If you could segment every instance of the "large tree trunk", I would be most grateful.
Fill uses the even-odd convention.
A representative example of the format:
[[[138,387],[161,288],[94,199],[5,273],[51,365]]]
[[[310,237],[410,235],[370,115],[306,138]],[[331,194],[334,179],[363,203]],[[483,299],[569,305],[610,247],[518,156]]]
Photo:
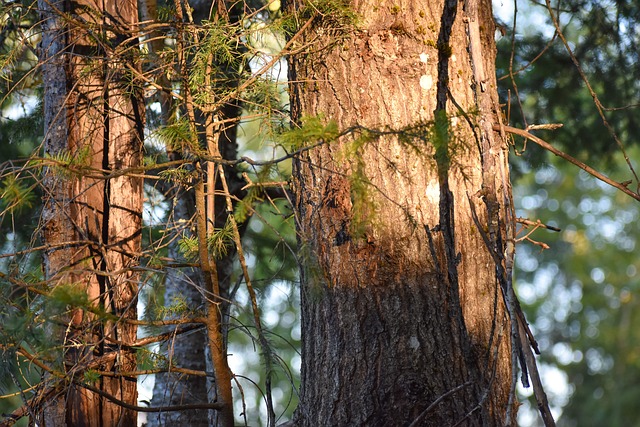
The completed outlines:
[[[466,11],[455,1],[424,0],[378,1],[365,0],[351,3],[351,8],[360,16],[356,30],[329,28],[342,21],[323,10],[306,32],[304,41],[314,40],[309,51],[290,60],[293,120],[318,115],[337,122],[341,131],[356,125],[370,130],[353,132],[299,156],[295,164],[296,206],[302,257],[302,369],[301,402],[296,414],[297,425],[430,425],[505,425],[511,380],[510,325],[503,305],[496,264],[482,238],[488,236],[494,249],[504,253],[505,213],[509,210],[510,190],[505,162],[507,143],[489,130],[499,114],[494,67],[494,28],[490,0],[468,1]],[[472,203],[483,225],[480,231],[472,219]],[[365,132],[364,146],[353,142]]]
[[[43,213],[42,240],[49,247],[44,256],[45,276],[53,293],[59,288],[73,295],[86,294],[89,307],[72,303],[68,312],[54,314],[51,330],[53,338],[64,351],[66,378],[49,378],[61,382],[56,398],[44,403],[41,424],[49,426],[75,425],[98,426],[136,425],[137,413],[114,403],[115,399],[134,405],[137,399],[136,378],[125,374],[136,370],[136,351],[128,345],[136,341],[136,326],[125,321],[137,318],[138,274],[134,271],[140,253],[142,206],[142,178],[121,174],[124,169],[141,166],[144,112],[139,91],[133,83],[128,67],[136,68],[135,55],[122,55],[127,51],[135,50],[137,42],[133,32],[137,17],[136,0],[125,0],[106,4],[89,2],[39,2],[43,20],[42,54],[46,124],[44,149],[46,154],[67,165],[48,168],[44,178],[46,193]],[[89,369],[104,373],[96,381],[88,382],[85,375]],[[102,396],[87,388],[97,388]],[[109,316],[99,314],[103,309]],[[69,16],[77,17],[76,23]]]

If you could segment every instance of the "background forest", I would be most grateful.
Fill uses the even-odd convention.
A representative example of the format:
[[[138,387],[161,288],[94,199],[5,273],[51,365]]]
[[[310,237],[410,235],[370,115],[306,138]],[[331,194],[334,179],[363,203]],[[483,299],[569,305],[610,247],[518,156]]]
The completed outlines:
[[[531,237],[548,245],[548,250],[528,243],[519,245],[516,258],[516,276],[517,290],[540,341],[547,388],[559,416],[558,426],[637,425],[640,415],[633,404],[640,390],[633,385],[639,373],[639,337],[633,325],[638,323],[638,259],[636,255],[638,234],[638,203],[539,147],[529,144],[521,157],[513,156],[515,199],[518,215],[560,228],[562,232],[538,231]],[[576,67],[550,21],[545,4],[518,2],[516,32],[512,33],[513,22],[505,22],[505,34],[498,43],[503,99],[511,99],[511,119],[523,126],[541,123],[563,123],[561,130],[538,132],[555,146],[621,182],[626,180],[630,169],[598,112],[597,102],[601,103],[605,118],[624,144],[633,167],[638,165],[638,123],[639,82],[634,76],[638,71],[638,54],[640,9],[631,2],[592,2],[570,1],[552,5],[559,13],[563,33],[581,67]],[[528,411],[521,415],[522,425],[537,425]],[[587,78],[600,101],[594,101],[582,77]],[[520,72],[511,80],[509,65]]]
[[[536,145],[515,136],[512,153],[513,185],[517,216],[543,224],[517,245],[515,287],[540,346],[543,379],[558,426],[640,426],[640,331],[640,261],[637,257],[639,202]],[[562,128],[534,130],[537,136],[620,183],[634,178],[640,156],[640,7],[632,0],[504,1],[493,2],[497,23],[499,89],[507,121],[514,128],[561,122]],[[265,424],[268,398],[272,401],[278,422],[287,421],[296,405],[300,358],[299,298],[297,289],[296,238],[288,199],[282,190],[291,173],[289,162],[268,163],[293,148],[281,134],[287,123],[286,66],[283,60],[272,60],[285,45],[286,22],[281,23],[278,7],[255,5],[257,12],[242,22],[246,73],[261,73],[241,99],[243,119],[237,135],[242,156],[253,159],[244,172],[256,183],[267,183],[273,191],[248,191],[234,213],[245,226],[243,247],[267,333],[268,352],[253,326],[252,292],[238,288],[242,274],[231,274],[237,295],[229,315],[235,320],[230,331],[230,353],[241,355],[232,370],[240,372],[244,400],[233,403],[248,425]],[[35,347],[44,341],[44,331],[34,326],[40,307],[34,297],[12,283],[16,276],[31,284],[42,280],[39,254],[28,249],[39,245],[36,235],[41,199],[36,167],[27,167],[30,156],[41,157],[43,121],[42,80],[36,68],[38,35],[34,3],[2,1],[0,20],[1,107],[0,124],[0,252],[0,395],[0,413],[9,413],[24,402],[20,392],[35,385],[37,367],[9,349],[19,339]],[[172,245],[172,228],[181,225],[160,185],[146,183],[143,246],[160,259],[175,251],[188,263],[198,243],[184,233],[177,248]],[[168,302],[164,274],[152,274],[154,266],[150,259],[138,310],[151,320],[168,315],[185,316],[198,310],[178,295]],[[186,130],[177,125],[162,130],[163,114],[158,101],[147,109],[147,162],[168,161],[166,150],[175,136]],[[540,425],[535,402],[526,399],[531,393],[519,389],[524,403],[518,419],[523,426]],[[142,406],[152,399],[153,377],[139,378]],[[153,356],[158,346],[148,346],[148,357],[138,356],[144,369],[153,370],[160,362]],[[139,329],[139,335],[162,333],[162,327],[150,326]],[[60,304],[67,304],[74,295],[57,295]],[[217,249],[224,252],[230,246],[223,241]],[[552,10],[562,37],[550,16]],[[267,400],[265,382],[271,383]],[[232,234],[231,226],[220,232]]]

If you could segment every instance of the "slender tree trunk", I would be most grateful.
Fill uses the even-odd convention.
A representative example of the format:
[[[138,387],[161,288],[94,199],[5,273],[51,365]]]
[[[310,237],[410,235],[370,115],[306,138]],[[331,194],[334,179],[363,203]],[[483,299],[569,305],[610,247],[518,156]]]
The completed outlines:
[[[206,280],[202,269],[170,270],[165,283],[165,301],[169,304],[174,297],[184,298],[190,306],[209,312],[210,316],[218,316],[222,341],[225,348],[229,325],[230,303],[232,297],[231,281],[236,255],[236,250],[232,247],[226,255],[211,262],[220,293],[216,298],[208,293]],[[173,228],[181,234],[190,235],[189,229],[195,226],[197,215],[205,213],[208,235],[225,226],[228,216],[225,197],[214,197],[213,186],[219,195],[223,192],[220,178],[214,179],[214,163],[210,163],[207,169],[207,182],[206,213],[197,211],[194,190],[174,189],[169,197],[174,202],[172,220],[189,226]],[[217,377],[184,376],[168,373],[156,375],[152,401],[154,406],[169,406],[189,402],[219,402]],[[193,126],[204,136],[199,143],[210,150],[210,154],[218,153],[223,159],[237,159],[237,129],[235,121],[239,121],[241,112],[237,101],[233,100],[219,110],[217,119],[226,121],[223,129],[215,129],[213,113],[203,113],[192,106],[179,105],[185,115],[190,116],[185,111],[192,107],[195,120]],[[163,349],[179,367],[216,373],[206,331],[198,332],[186,336],[176,337]],[[148,419],[149,426],[186,424],[195,426],[232,424],[232,411],[199,410],[195,411],[166,412],[150,415]],[[224,19],[219,13],[226,8],[237,4],[223,1],[213,13],[210,1],[192,1],[187,3],[192,9],[192,15],[196,25],[207,19]],[[209,88],[216,97],[215,89],[219,89],[219,85],[228,85],[227,90],[233,89],[238,80],[237,69],[233,64],[216,63],[214,68],[228,79]],[[224,166],[228,185],[234,198],[241,198],[243,181],[231,167]],[[176,238],[170,249],[173,258],[179,258]],[[236,10],[225,17],[234,23],[240,18]],[[193,58],[187,58],[181,73],[190,73],[188,62]],[[170,158],[180,159],[183,153],[170,152]],[[163,117],[167,118],[173,116],[163,111]],[[230,392],[231,377],[227,379]],[[223,376],[228,369],[220,369]]]
[[[62,53],[66,48],[65,23],[61,16],[55,13],[54,9],[64,10],[66,1],[48,2],[41,0],[38,5],[42,15],[42,28],[41,57],[49,59],[42,64],[43,85],[44,89],[45,133],[44,146],[45,154],[54,156],[68,151],[67,136],[69,132],[69,125],[65,112],[66,97],[69,84],[66,72],[66,61]],[[44,196],[42,219],[43,223],[42,238],[43,242],[72,242],[77,239],[70,221],[65,212],[70,203],[71,195],[68,183],[55,175],[54,171],[47,171],[43,179],[44,188],[50,192]],[[68,265],[70,250],[48,250],[43,257],[43,266],[45,278],[52,279],[58,274],[61,281],[69,280],[63,269]],[[41,423],[50,426],[66,426],[66,406],[63,394],[43,408]],[[57,325],[49,325],[50,336],[64,338]],[[51,374],[49,379],[56,380]]]
[[[162,407],[211,401],[208,391],[208,381],[206,377],[169,372],[155,374],[151,407]],[[206,331],[201,329],[176,337],[161,345],[159,353],[168,358],[169,365],[200,371],[207,371],[206,340]],[[179,239],[185,236],[192,236],[193,221],[195,210],[195,201],[193,192],[176,184],[163,192],[166,199],[172,202],[167,229],[176,231],[169,246],[169,258],[179,260],[182,256],[179,250]],[[167,306],[178,300],[184,300],[192,309],[204,310],[203,292],[205,285],[200,268],[188,268],[168,268],[164,283],[164,301]],[[185,411],[165,411],[147,415],[147,427],[155,427],[173,425],[208,426],[209,411],[203,409]],[[169,125],[175,116],[176,103],[168,92],[162,91],[157,94],[161,107],[160,126]],[[140,1],[143,21],[157,21],[157,0]],[[150,36],[152,40],[149,44],[154,57],[158,58],[164,48],[164,40],[158,32],[152,32]],[[172,87],[165,73],[160,73],[158,84],[167,88]],[[173,160],[181,159],[181,153],[169,151],[169,157]]]
[[[45,106],[45,153],[69,165],[49,168],[44,177],[46,192],[43,214],[42,239],[50,248],[44,255],[45,275],[53,292],[62,287],[74,294],[85,293],[90,308],[81,304],[54,318],[51,330],[54,338],[63,349],[65,378],[49,378],[60,382],[60,392],[56,399],[44,403],[42,424],[49,426],[75,425],[98,426],[136,425],[137,413],[114,403],[114,399],[135,405],[137,400],[136,378],[119,374],[136,370],[136,351],[128,345],[136,341],[136,327],[125,320],[137,318],[138,274],[134,272],[140,252],[142,197],[142,179],[119,173],[124,169],[141,166],[144,116],[139,89],[134,86],[127,67],[136,67],[135,55],[130,54],[138,42],[133,33],[137,17],[137,6],[134,0],[99,3],[39,2],[44,25],[42,53]],[[88,369],[112,373],[116,376],[99,376],[97,381],[87,382]],[[82,385],[98,388],[107,399]],[[110,317],[98,314],[103,309]]]
[[[166,373],[156,375],[152,401],[155,407],[208,401],[212,403],[216,401],[216,389],[215,378]],[[213,372],[205,331],[197,331],[186,336],[181,336],[171,340],[161,349],[180,367],[202,371]],[[169,269],[165,283],[165,303],[169,304],[176,298],[184,299],[191,307],[203,310],[206,303],[203,297],[206,288],[202,270],[194,268],[186,269]],[[196,204],[193,191],[182,188],[173,188],[167,196],[173,203],[171,219],[172,223],[168,228],[176,231],[179,236],[190,235],[196,213]],[[233,297],[231,280],[236,256],[235,248],[230,248],[228,253],[216,261],[216,269],[221,294],[220,303],[216,305],[222,321],[222,333],[226,341],[229,326],[230,302]],[[148,427],[156,426],[186,424],[192,426],[218,425],[217,411],[194,410],[192,411],[168,411],[148,416]],[[237,126],[233,124],[218,134],[218,144],[221,155],[226,159],[237,159]],[[215,197],[215,211],[214,229],[220,229],[225,226],[228,214],[224,197]],[[225,167],[227,183],[234,197],[241,198],[243,181],[231,167]],[[232,103],[221,109],[225,120],[239,119],[241,111],[238,105]],[[177,246],[179,239],[174,239],[169,249],[171,259],[177,259],[181,257]],[[174,159],[180,158],[180,153],[170,153],[170,157]],[[217,192],[222,193],[222,187],[218,181]],[[240,231],[244,232],[244,225]]]
[[[496,265],[482,237],[490,237],[492,249],[504,253],[510,198],[505,142],[486,127],[499,120],[495,74],[494,28],[490,0],[468,1],[465,8],[455,0],[407,0],[382,2],[365,0],[349,3],[359,17],[355,30],[336,29],[337,15],[316,14],[303,39],[314,42],[309,51],[290,60],[293,117],[322,115],[325,120],[334,120],[342,131],[356,125],[361,128],[298,157],[294,170],[302,270],[302,386],[296,421],[299,426],[356,425],[500,426],[507,424],[511,371],[508,316],[504,310]],[[481,231],[473,220],[472,204],[483,227]]]

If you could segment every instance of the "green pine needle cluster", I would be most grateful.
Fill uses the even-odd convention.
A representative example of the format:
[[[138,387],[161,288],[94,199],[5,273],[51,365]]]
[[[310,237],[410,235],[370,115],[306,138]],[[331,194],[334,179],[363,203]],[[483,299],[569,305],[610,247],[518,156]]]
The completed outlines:
[[[212,234],[207,237],[207,241],[208,251],[214,259],[219,259],[225,256],[233,242],[233,224],[228,220],[223,228],[216,229]],[[197,236],[191,235],[183,235],[178,244],[181,255],[189,262],[196,262],[199,258],[199,244]]]
[[[192,154],[197,155],[203,152],[199,145],[197,135],[195,135],[189,122],[186,118],[183,117],[174,121],[168,125],[162,126],[155,130],[155,136],[167,146],[167,151],[172,151],[184,153],[186,155]]]
[[[434,157],[438,166],[438,172],[440,175],[448,172],[451,158],[449,150],[451,137],[450,122],[445,110],[437,110],[435,113],[435,119],[429,133],[429,140],[435,148],[435,152]]]
[[[265,79],[257,79],[254,83],[250,85],[243,95],[244,107],[249,113],[255,113],[270,117],[276,112],[280,111],[282,107],[282,86],[273,80]]]
[[[228,220],[223,227],[215,230],[207,239],[207,244],[209,252],[215,259],[220,259],[228,254],[229,249],[232,245],[234,236],[233,227],[233,223]]]
[[[74,151],[65,150],[52,154],[45,154],[45,162],[53,173],[60,178],[65,179],[69,179],[76,176],[81,176],[84,168],[89,166],[92,156],[92,150],[90,145],[83,145],[83,146]]]
[[[158,319],[167,319],[180,318],[187,317],[189,313],[193,313],[193,310],[185,297],[181,295],[177,296],[174,296],[171,301],[162,306],[156,307],[157,311]]]
[[[73,283],[69,284],[61,284],[52,289],[48,296],[48,302],[47,307],[53,315],[64,312],[70,309],[76,309],[78,308],[95,315],[100,319],[105,321],[109,320],[114,321],[118,321],[117,317],[107,311],[104,306],[97,304],[89,299],[85,286],[81,283]]]
[[[258,170],[256,174],[252,174],[251,178],[254,184],[248,188],[245,197],[236,204],[234,215],[237,222],[242,223],[248,220],[254,213],[258,205],[264,201],[264,189],[258,184],[267,182],[275,177],[281,178],[281,174],[276,165],[268,165]]]
[[[136,348],[137,364],[137,368],[142,371],[147,370],[161,369],[168,367],[168,362],[167,358],[163,355],[145,348]]]
[[[196,236],[192,235],[183,235],[181,239],[178,242],[178,246],[180,254],[188,261],[196,261],[199,256],[198,245],[198,241]]]
[[[346,30],[357,26],[360,20],[359,15],[354,12],[350,4],[344,0],[307,0],[297,11],[296,15],[285,15],[282,19],[281,27],[287,34],[291,35],[295,34],[303,23],[310,19],[315,19],[316,25],[329,30],[335,30],[340,33],[347,34]]]
[[[323,142],[330,142],[336,139],[340,134],[338,126],[334,120],[330,120],[327,124],[323,124],[323,117],[319,116],[306,116],[301,119],[302,126],[284,132],[280,135],[279,140],[283,147],[288,150],[293,151]]]
[[[13,214],[19,214],[33,207],[36,199],[33,185],[13,174],[8,174],[2,181],[0,185],[0,208],[3,212],[0,212],[0,217],[7,212]]]
[[[365,237],[366,230],[375,223],[376,213],[379,207],[374,194],[374,188],[366,173],[365,155],[365,148],[370,147],[375,140],[374,135],[367,131],[363,131],[359,136],[348,142],[344,145],[339,156],[340,161],[349,165],[350,170],[349,179],[352,208],[350,227],[350,233],[353,238],[357,239]]]
[[[190,87],[198,89],[193,91],[193,102],[202,109],[211,109],[214,104],[227,96],[230,91],[234,90],[233,84],[230,84],[240,66],[239,58],[243,57],[239,51],[240,44],[236,35],[238,31],[236,27],[221,21],[217,23],[207,21],[202,24],[195,35],[196,40],[192,48],[193,57],[189,69],[188,82]]]

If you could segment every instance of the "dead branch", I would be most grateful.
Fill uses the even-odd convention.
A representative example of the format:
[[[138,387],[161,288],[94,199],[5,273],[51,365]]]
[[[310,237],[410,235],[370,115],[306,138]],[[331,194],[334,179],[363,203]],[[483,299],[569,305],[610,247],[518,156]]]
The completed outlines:
[[[502,128],[509,133],[521,136],[535,143],[545,149],[575,165],[599,180],[617,189],[638,201],[640,201],[640,194],[628,189],[626,185],[615,181],[582,162],[563,152],[557,149],[547,142],[536,136],[524,130],[509,126],[503,125]],[[497,124],[492,126],[495,131],[500,131],[501,127]]]

